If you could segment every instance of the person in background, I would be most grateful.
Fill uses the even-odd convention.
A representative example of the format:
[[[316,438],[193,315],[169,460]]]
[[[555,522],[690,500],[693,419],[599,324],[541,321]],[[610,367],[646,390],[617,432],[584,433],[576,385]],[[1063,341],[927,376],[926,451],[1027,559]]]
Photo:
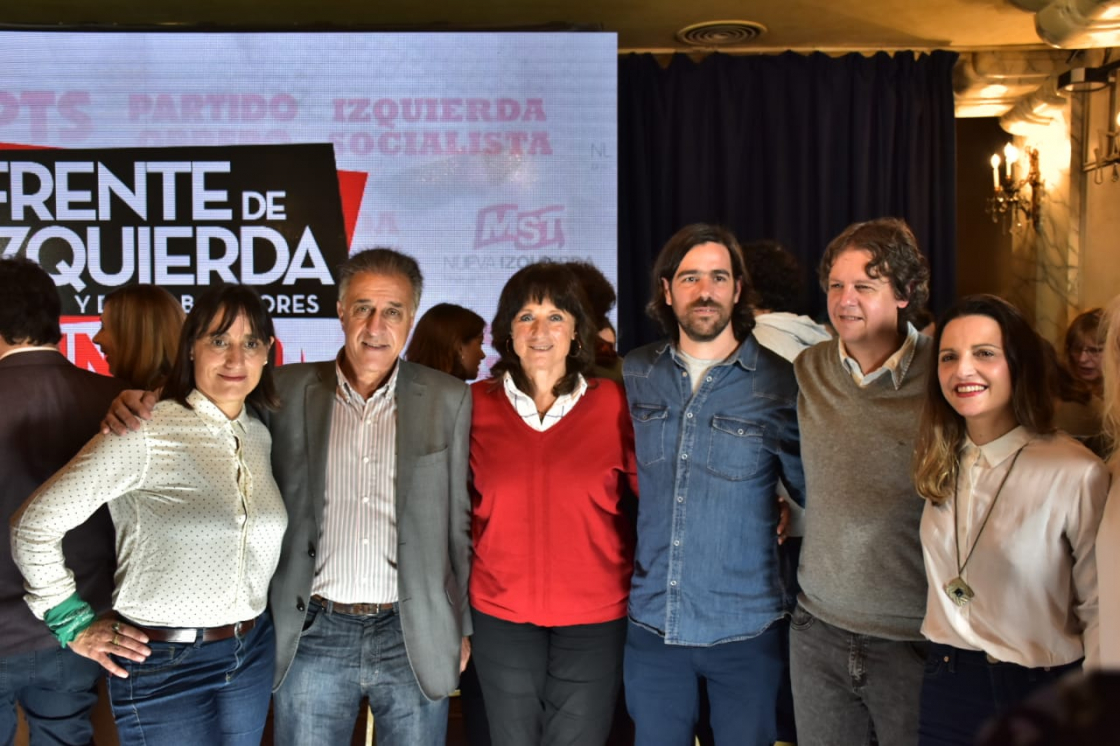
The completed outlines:
[[[482,344],[485,326],[485,320],[473,311],[455,304],[441,303],[431,307],[416,323],[405,357],[408,361],[438,370],[467,382],[478,377],[479,367],[485,356]],[[459,686],[464,724],[468,742],[472,746],[488,746],[491,742],[488,723],[480,684],[473,656],[460,676]]]
[[[742,246],[744,259],[757,299],[754,334],[759,343],[792,362],[804,349],[832,339],[827,329],[802,313],[804,280],[801,267],[795,256],[779,242],[766,240],[746,243]]]
[[[569,261],[564,264],[574,272],[584,292],[597,334],[594,339],[594,364],[590,372],[593,377],[608,378],[622,384],[622,360],[617,351],[617,333],[609,318],[609,314],[616,304],[617,296],[614,287],[598,268],[589,262],[579,261]]]
[[[1107,306],[1102,315],[1102,364],[1103,422],[1108,463],[1112,480],[1096,543],[1097,565],[1099,577],[1100,667],[1120,674],[1120,296],[1116,296]]]
[[[922,632],[931,642],[921,693],[919,741],[923,746],[972,745],[984,722],[1066,673],[1098,661],[1097,561],[1093,550],[1109,484],[1107,469],[1094,455],[1064,433],[1053,431],[1050,371],[1038,336],[1016,308],[994,295],[963,297],[940,317],[934,339],[937,375],[929,378],[913,467],[915,488],[926,500],[921,522],[921,541],[929,590]]]
[[[100,347],[112,376],[121,380],[129,389],[157,390],[165,383],[174,361],[184,317],[182,306],[168,291],[156,285],[136,284],[121,287],[106,295],[101,317],[101,327],[91,340]]]
[[[743,256],[756,296],[754,338],[763,346],[775,352],[791,362],[806,348],[832,339],[827,329],[802,313],[804,286],[802,268],[796,257],[778,241],[764,240],[742,244]],[[783,583],[792,608],[798,593],[796,579],[803,529],[804,512],[796,502],[788,500],[788,491],[779,483],[778,494],[791,513],[787,535],[781,543],[780,553]],[[797,742],[789,668],[788,623],[783,623],[783,631],[786,641],[783,650],[785,668],[778,706],[778,741],[793,743]]]
[[[474,384],[470,455],[474,553],[470,591],[474,627],[473,650],[494,743],[509,746],[544,744],[604,744],[610,730],[621,679],[629,580],[633,562],[633,531],[624,505],[636,489],[633,432],[622,387],[612,380],[586,378],[592,362],[591,346],[596,329],[577,278],[565,265],[542,261],[517,271],[504,286],[491,329],[500,360],[493,368],[494,378]]]
[[[1099,336],[1102,312],[1098,307],[1076,317],[1068,329],[1064,341],[1062,363],[1057,367],[1055,425],[1080,441],[1100,456],[1105,456],[1102,416],[1103,412],[1102,392],[1102,341]]]
[[[1077,378],[1062,364],[1054,347],[1048,340],[1042,339],[1041,343],[1045,360],[1050,371],[1049,378],[1054,405],[1054,426],[1072,436],[1102,458],[1106,456],[1106,439],[1102,430],[1102,403],[1085,382]]]
[[[783,481],[797,504],[805,501],[796,412],[797,388],[790,362],[760,345],[753,335],[752,290],[737,239],[718,225],[694,224],[682,228],[666,242],[655,262],[647,311],[669,338],[628,353],[622,371],[634,426],[641,495],[624,667],[627,705],[636,726],[637,744],[689,744],[699,716],[700,686],[706,684],[715,741],[719,744],[770,746],[777,738],[776,711],[784,665],[782,625],[790,610],[779,575],[777,483]]]
[[[932,356],[929,339],[909,322],[928,297],[929,268],[909,227],[901,219],[885,218],[851,225],[829,243],[817,272],[837,338],[805,350],[794,362],[800,391],[797,407],[807,487],[807,510],[798,577],[801,591],[791,622],[790,660],[799,746],[865,743],[872,735],[889,746],[909,746],[917,742],[918,704],[927,647],[920,632],[926,599],[919,531],[922,504],[914,490],[909,467]]]
[[[0,259],[0,417],[0,511],[5,522],[33,492],[69,461],[98,430],[99,420],[122,387],[120,381],[74,367],[59,351],[61,301],[53,279],[38,265],[23,258]],[[96,683],[102,673],[100,665],[62,646],[24,603],[23,578],[12,558],[7,530],[0,534],[0,662],[0,744],[14,744],[17,724],[16,704],[24,711],[32,744],[91,744],[90,712],[97,699]],[[64,539],[64,552],[70,558],[77,590],[97,615],[110,608],[114,571],[113,527],[107,509],[101,509]]]
[[[431,307],[417,322],[405,355],[406,360],[438,370],[465,381],[471,381],[478,377],[479,367],[485,356],[483,349],[484,319],[473,311],[455,304],[441,303]]]
[[[1084,312],[1075,317],[1067,330],[1064,340],[1065,361],[1067,368],[1073,376],[1087,385],[1095,397],[1101,397],[1103,388],[1101,359],[1103,350],[1100,329],[1103,309],[1095,308]]]
[[[260,296],[247,285],[216,285],[200,294],[183,328],[176,359],[149,421],[123,437],[96,435],[71,462],[37,490],[11,519],[12,555],[26,581],[26,603],[66,648],[103,666],[110,673],[109,692],[122,744],[194,744],[259,745],[268,711],[275,656],[274,630],[265,606],[288,518],[270,467],[271,437],[245,405],[276,406],[276,393],[268,365],[274,341],[273,326]],[[63,536],[107,503],[117,533],[117,566],[112,614],[98,618],[68,569],[76,560],[64,554]]]

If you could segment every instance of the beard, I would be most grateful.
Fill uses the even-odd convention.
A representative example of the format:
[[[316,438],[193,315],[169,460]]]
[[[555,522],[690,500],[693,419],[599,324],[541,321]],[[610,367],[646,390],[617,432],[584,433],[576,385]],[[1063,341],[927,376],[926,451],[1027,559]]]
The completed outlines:
[[[691,341],[701,343],[709,342],[717,338],[726,328],[730,322],[730,310],[710,301],[699,300],[692,303],[685,311],[684,315],[677,314],[677,319],[680,329]],[[700,308],[712,309],[718,311],[715,315],[699,318],[692,316],[691,311]]]

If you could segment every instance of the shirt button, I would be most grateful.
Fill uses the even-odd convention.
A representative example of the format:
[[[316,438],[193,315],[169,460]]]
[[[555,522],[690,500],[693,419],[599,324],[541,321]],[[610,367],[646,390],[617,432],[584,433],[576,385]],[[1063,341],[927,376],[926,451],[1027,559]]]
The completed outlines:
[[[363,504],[369,504],[370,500],[368,497],[366,497],[362,499]]]
[[[370,459],[368,456],[363,458],[363,463],[369,463]]]
[[[674,540],[673,544],[674,546],[678,546],[680,545],[680,541],[678,540]]]
[[[372,419],[368,419],[365,424],[370,427],[373,423]]]
[[[685,453],[681,455],[681,459],[683,460],[687,460],[688,459],[688,455],[689,454]]]
[[[367,545],[369,544],[369,540],[367,539],[363,539],[362,543],[364,544],[362,545]]]
[[[713,380],[711,376],[707,376],[705,380],[708,382],[710,382]]]
[[[678,496],[677,498],[677,502],[679,503],[683,503],[684,499],[684,497],[682,496]]]
[[[670,585],[674,587],[677,585],[677,581],[673,580],[671,582],[670,580]]]
[[[744,430],[742,429],[738,429],[737,433],[740,435],[742,435],[744,434]]]
[[[681,376],[687,378],[688,374],[687,372],[683,372],[682,370]]]
[[[692,412],[688,412],[687,414],[686,412],[686,418],[690,419],[693,418],[693,414]]]

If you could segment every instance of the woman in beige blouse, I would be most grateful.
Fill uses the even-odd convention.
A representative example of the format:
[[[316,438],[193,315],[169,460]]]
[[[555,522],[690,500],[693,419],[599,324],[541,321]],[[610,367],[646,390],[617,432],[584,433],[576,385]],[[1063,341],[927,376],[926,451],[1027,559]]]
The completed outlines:
[[[1108,472],[1097,457],[1064,433],[1055,432],[1047,366],[1039,338],[1016,309],[995,295],[962,298],[939,319],[934,343],[937,377],[931,376],[917,444],[914,474],[916,490],[927,499],[921,523],[921,539],[928,582],[927,611],[921,632],[932,642],[921,695],[920,744],[972,744],[983,722],[1021,700],[1034,689],[1099,657],[1097,566],[1093,547],[1109,484]]]
[[[124,437],[97,435],[69,464],[42,486],[12,519],[12,553],[25,578],[29,607],[73,651],[99,662],[109,673],[109,690],[122,744],[259,744],[268,707],[274,662],[274,635],[265,609],[269,582],[276,566],[287,518],[270,466],[271,439],[266,428],[247,410],[246,401],[265,407],[277,403],[268,365],[274,339],[273,325],[257,293],[244,285],[220,285],[200,295],[183,328],[176,360],[151,419]],[[107,502],[116,528],[117,566],[112,615],[95,621],[88,605],[78,596],[63,555],[62,537]]]

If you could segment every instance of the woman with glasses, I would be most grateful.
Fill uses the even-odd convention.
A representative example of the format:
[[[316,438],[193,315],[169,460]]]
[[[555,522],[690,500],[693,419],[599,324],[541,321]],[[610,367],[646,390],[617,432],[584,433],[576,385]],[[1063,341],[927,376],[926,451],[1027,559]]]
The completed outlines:
[[[147,746],[184,744],[259,745],[270,700],[275,655],[272,622],[265,610],[269,583],[278,561],[287,515],[271,470],[269,432],[245,404],[271,408],[278,403],[268,363],[273,349],[274,328],[258,293],[244,285],[220,285],[200,294],[183,328],[176,358],[151,417],[139,430],[120,437],[96,435],[75,458],[33,494],[12,519],[12,554],[26,582],[26,602],[63,644],[109,671],[109,693],[121,743]],[[116,531],[117,564],[112,614],[98,619],[78,593],[64,555],[63,536],[107,502]]]
[[[1100,456],[1104,456],[1104,437],[1102,431],[1102,387],[1101,344],[1099,333],[1102,311],[1097,308],[1085,312],[1076,317],[1070,325],[1064,339],[1063,354],[1055,375],[1056,389],[1055,426],[1077,439]]]

